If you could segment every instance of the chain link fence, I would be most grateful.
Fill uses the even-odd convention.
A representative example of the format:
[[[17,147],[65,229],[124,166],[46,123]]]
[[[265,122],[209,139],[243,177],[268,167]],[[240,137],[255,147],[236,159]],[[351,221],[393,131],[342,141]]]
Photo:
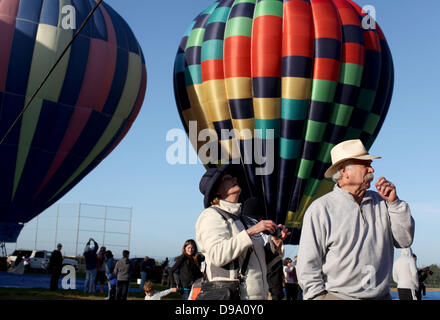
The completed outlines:
[[[132,208],[124,207],[107,206],[81,203],[71,204],[65,204],[59,203],[51,207],[25,225],[18,238],[16,243],[6,244],[6,249],[9,255],[16,249],[39,250],[46,250],[51,251],[56,248],[57,242],[63,245],[62,252],[64,256],[78,257],[82,255],[86,244],[90,238],[94,238],[100,247],[105,246],[107,250],[111,250],[116,258],[122,255],[122,250],[130,250],[130,244],[132,217]]]

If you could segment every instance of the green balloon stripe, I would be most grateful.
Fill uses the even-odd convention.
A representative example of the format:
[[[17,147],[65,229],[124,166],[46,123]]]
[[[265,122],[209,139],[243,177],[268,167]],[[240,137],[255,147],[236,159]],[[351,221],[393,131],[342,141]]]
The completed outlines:
[[[357,104],[357,107],[362,109],[366,111],[371,111],[372,108],[375,100],[376,95],[376,91],[371,90],[367,89],[361,89],[360,92]]]
[[[327,124],[328,123],[309,120],[307,122],[307,130],[306,134],[305,139],[306,140],[310,142],[321,142],[323,138]]]
[[[363,71],[363,66],[355,64],[349,63],[342,63],[341,65],[339,82],[342,83],[358,87],[360,87],[362,79]]]
[[[192,65],[185,68],[185,79],[186,85],[187,87],[198,84],[202,84],[202,78],[201,65]]]
[[[307,114],[309,103],[310,105],[310,100],[304,100],[292,99],[282,98],[281,117],[282,119],[291,120],[304,120],[307,118]]]
[[[312,83],[312,100],[322,102],[328,103],[332,103],[333,101],[337,86],[338,83],[333,81],[314,79]]]
[[[354,107],[352,106],[341,104],[334,104],[333,107],[329,120],[329,122],[338,126],[348,127],[349,123]]]
[[[189,36],[186,49],[190,48],[191,47],[202,46],[205,32],[205,28],[197,28],[192,30]]]
[[[223,51],[224,41],[222,40],[208,40],[203,43],[203,47],[201,55],[201,60],[202,62],[213,59],[223,59]]]
[[[211,15],[217,6],[219,5],[220,1],[217,1],[215,2],[200,14],[201,15]]]
[[[298,178],[303,179],[309,179],[310,176],[315,162],[316,161],[304,159],[301,159],[301,164],[298,173]]]
[[[283,17],[283,3],[277,0],[261,0],[263,1],[258,2],[256,7],[256,11],[254,17],[255,18],[262,16],[269,15],[277,16],[279,17]]]
[[[280,137],[280,120],[279,118],[275,119],[259,119],[255,119],[256,128],[262,130],[256,130],[256,136],[261,139],[267,139],[267,130],[272,129],[274,130],[274,139],[276,139]]]
[[[280,140],[280,157],[284,159],[295,159],[299,158],[302,145],[302,140],[296,140],[288,139],[281,137]]]
[[[376,128],[380,120],[380,116],[375,114],[371,113],[368,117],[367,121],[363,130],[371,135],[373,135]]]
[[[252,29],[253,21],[251,18],[243,17],[236,17],[229,20],[228,20],[225,33],[225,39],[232,36],[242,36],[251,37],[252,33]]]
[[[229,7],[217,7],[212,13],[209,19],[207,24],[218,22],[220,22],[224,23],[227,21],[230,11],[231,8]]]

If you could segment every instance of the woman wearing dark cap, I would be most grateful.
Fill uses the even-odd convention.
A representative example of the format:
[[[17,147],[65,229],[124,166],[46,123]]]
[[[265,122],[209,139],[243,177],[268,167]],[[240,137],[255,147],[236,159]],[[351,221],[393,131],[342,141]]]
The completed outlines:
[[[239,286],[240,300],[263,300],[267,299],[269,289],[266,277],[267,270],[265,260],[263,232],[274,234],[277,226],[273,221],[263,220],[255,224],[241,216],[241,204],[239,198],[242,190],[238,181],[240,165],[227,164],[219,168],[210,168],[201,179],[199,188],[204,197],[204,203],[205,209],[198,218],[196,225],[196,239],[200,249],[205,258],[207,279],[220,285],[225,282],[239,282],[239,273],[246,259],[248,261],[244,279]],[[272,252],[283,251],[282,241],[289,235],[286,227],[279,225],[281,229],[281,238],[269,237],[269,241]],[[245,258],[250,251],[249,259]],[[219,210],[224,213],[219,214]],[[247,229],[243,223],[247,224]]]

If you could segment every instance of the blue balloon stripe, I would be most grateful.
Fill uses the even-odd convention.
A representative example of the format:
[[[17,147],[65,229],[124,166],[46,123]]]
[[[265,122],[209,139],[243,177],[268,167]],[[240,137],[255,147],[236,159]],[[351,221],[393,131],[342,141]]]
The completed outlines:
[[[215,22],[207,25],[205,31],[204,37],[204,41],[215,40],[224,40],[225,26],[226,24],[223,22]]]
[[[76,25],[77,29],[75,29],[75,33],[76,32],[85,20],[92,9],[88,0],[84,1],[85,0],[71,0],[72,4],[75,8],[76,18]],[[92,23],[88,22],[80,34],[84,36],[91,37],[91,35]]]
[[[282,58],[282,77],[291,77],[310,78],[312,74],[313,60],[311,57],[299,56],[287,56]]]
[[[90,39],[86,37],[79,36],[73,43],[70,53],[69,62],[66,74],[60,96],[58,102],[65,105],[75,106],[78,101],[86,71],[90,48]],[[80,61],[82,63],[77,63]]]
[[[38,24],[40,20],[41,13],[43,4],[43,0],[20,0],[20,4],[17,16],[17,19],[21,19]]]
[[[378,72],[381,68],[381,63],[382,57],[381,53],[375,50],[366,50],[365,53],[365,64],[362,81],[362,88],[376,91],[377,90],[380,78]]]
[[[45,24],[53,26],[58,27],[59,21],[60,9],[59,4],[60,4],[59,0],[44,0],[43,6],[40,19],[40,24]]]
[[[129,49],[129,41],[124,29],[120,21],[120,16],[109,6],[104,2],[102,4],[109,15],[112,21],[113,26],[115,31],[117,40],[117,44],[119,48],[122,48],[128,51]]]
[[[109,95],[104,106],[102,110],[103,113],[109,115],[113,115],[117,107],[125,85],[127,78],[129,59],[128,52],[118,47],[117,54],[116,67],[114,76],[112,84]]]
[[[92,38],[100,39],[106,41],[108,41],[108,33],[106,23],[103,14],[101,10],[103,10],[101,6],[94,12],[94,13],[91,20],[88,22],[93,25],[92,26],[92,32],[91,34]],[[89,0],[91,9],[93,9],[96,4],[97,3],[93,0]]]
[[[5,142],[0,147],[0,174],[1,178],[0,189],[0,203],[9,203],[12,196],[13,185],[15,174],[15,166],[17,155],[17,148],[21,124],[21,120],[20,120]],[[0,134],[2,138],[17,117],[24,106],[24,96],[3,93],[3,97],[0,112]],[[0,217],[7,214],[6,212],[0,213]]]
[[[242,99],[230,99],[229,101],[229,105],[232,119],[247,119],[254,118],[253,102],[252,98],[244,98]]]
[[[200,65],[201,61],[201,56],[202,48],[199,46],[194,46],[187,49],[186,48],[185,57],[186,66]]]
[[[68,185],[67,185],[65,189],[47,204],[47,208],[48,207],[57,201],[68,192],[80,181],[92,171],[108,154],[115,146],[122,134],[124,134],[126,127],[127,126],[135,111],[136,104],[137,104],[142,90],[140,90],[136,100],[129,115],[126,120],[124,120],[120,128],[108,144],[98,156],[86,168],[83,172],[79,174],[77,178],[76,178]],[[54,191],[55,193],[58,189]]]
[[[30,70],[32,62],[36,36],[38,28],[38,25],[27,21],[17,20],[16,23],[16,28],[12,45],[8,70],[8,74],[6,84],[6,92],[14,93],[16,94],[25,95],[27,90]]]
[[[315,55],[314,53],[315,58],[324,58],[331,59],[339,61],[341,57],[342,46],[341,41],[337,40],[338,39],[324,38],[318,38],[320,39],[315,39]]]
[[[255,8],[255,4],[251,3],[241,3],[234,5],[231,10],[229,17],[229,20],[233,18],[240,17],[254,18],[253,17]]]
[[[56,155],[57,149],[54,149],[55,146],[59,146],[64,136],[74,109],[69,106],[62,106],[53,102],[44,100],[35,132],[32,143],[32,147],[29,152],[25,167],[15,195],[14,201],[18,203],[29,202],[29,194],[36,194],[48,171]]]

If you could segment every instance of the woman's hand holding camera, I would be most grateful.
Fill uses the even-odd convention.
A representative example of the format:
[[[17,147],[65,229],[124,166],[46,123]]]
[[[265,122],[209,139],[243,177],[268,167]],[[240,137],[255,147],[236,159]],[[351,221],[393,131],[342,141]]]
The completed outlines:
[[[265,233],[271,235],[272,235],[272,240],[278,250],[281,246],[283,241],[286,237],[291,234],[285,226],[280,224],[277,226],[273,221],[269,220],[261,220],[261,221],[247,230],[248,235],[251,236],[261,233]]]
[[[287,236],[291,234],[288,230],[284,225],[279,224],[278,227],[280,235],[279,237],[275,235],[272,236],[272,240],[276,248],[276,250],[278,250],[280,249],[283,242],[287,237]]]
[[[275,233],[277,227],[275,223],[273,221],[269,220],[262,220],[255,225],[247,229],[248,236],[252,236],[263,232],[264,233],[268,232],[267,233],[271,234]]]

